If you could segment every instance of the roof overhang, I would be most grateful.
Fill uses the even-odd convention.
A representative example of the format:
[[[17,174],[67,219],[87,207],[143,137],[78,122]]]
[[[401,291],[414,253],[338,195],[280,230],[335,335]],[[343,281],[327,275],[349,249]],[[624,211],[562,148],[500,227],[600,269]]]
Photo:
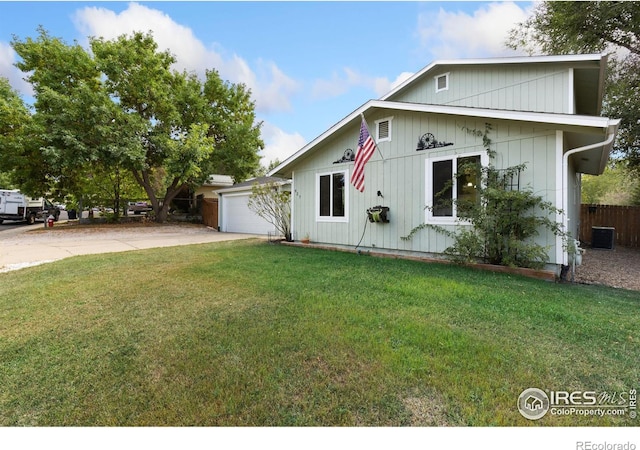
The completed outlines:
[[[453,67],[478,66],[522,64],[560,64],[569,65],[577,69],[595,69],[599,77],[598,83],[600,85],[596,91],[601,97],[604,80],[604,73],[607,63],[607,54],[601,53],[596,54],[562,55],[540,56],[533,56],[490,58],[463,59],[451,60],[436,60],[413,75],[380,98],[380,100],[386,100],[390,99],[417,80],[432,73],[445,71]],[[585,91],[585,94],[593,94],[592,90],[590,91]]]
[[[232,176],[227,175],[211,174],[203,184],[203,186],[231,186],[234,184]]]
[[[513,121],[552,126],[574,135],[593,135],[595,140],[607,135],[613,125],[617,131],[618,120],[612,120],[606,117],[563,114],[529,112],[450,106],[371,100],[360,107],[330,128],[324,133],[303,147],[271,171],[268,175],[290,177],[293,165],[301,158],[343,127],[359,123],[361,115],[377,110],[396,111],[404,111],[458,117],[477,118],[475,119]]]
[[[229,187],[212,191],[219,195],[241,192],[251,191],[254,185],[266,184],[266,182],[261,182],[256,179],[254,179]],[[274,185],[279,187],[291,184],[291,179],[277,181],[273,180],[266,181],[274,184]]]
[[[615,137],[618,131],[620,119],[610,120],[608,128],[601,134],[585,134],[570,132],[565,133],[566,146],[565,146],[566,152],[585,147],[589,148],[584,151],[580,151],[570,156],[574,164],[575,170],[581,173],[593,175],[601,175],[605,169],[615,141]]]

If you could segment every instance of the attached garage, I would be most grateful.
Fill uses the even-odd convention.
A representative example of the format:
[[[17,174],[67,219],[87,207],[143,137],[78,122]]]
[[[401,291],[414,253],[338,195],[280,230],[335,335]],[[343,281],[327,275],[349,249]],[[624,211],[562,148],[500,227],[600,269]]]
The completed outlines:
[[[259,177],[224,189],[217,190],[218,198],[220,231],[225,232],[229,232],[264,235],[276,233],[275,226],[249,209],[248,204],[251,193],[252,187],[255,183],[263,184],[269,182],[276,182],[281,183],[286,181],[275,177]]]
[[[222,213],[221,231],[252,234],[259,234],[264,235],[275,232],[274,226],[251,211],[248,207],[248,201],[251,193],[238,193],[234,194],[230,193],[222,196],[222,202],[221,203]]]

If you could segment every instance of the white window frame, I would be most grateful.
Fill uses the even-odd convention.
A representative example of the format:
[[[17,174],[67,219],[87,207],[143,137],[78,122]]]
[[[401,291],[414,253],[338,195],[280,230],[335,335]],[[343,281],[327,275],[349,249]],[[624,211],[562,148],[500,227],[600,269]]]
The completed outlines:
[[[315,205],[316,222],[339,222],[341,223],[348,222],[349,204],[349,170],[337,170],[335,171],[331,171],[319,173],[316,174]],[[343,173],[345,183],[344,188],[344,216],[320,216],[320,177],[329,175],[333,180],[333,174]],[[333,183],[331,183],[330,208],[331,214],[333,214]]]
[[[452,187],[452,197],[454,201],[457,197],[457,163],[458,159],[476,156],[480,156],[480,163],[481,167],[486,167],[490,161],[486,151],[471,152],[444,156],[430,157],[425,160],[425,204],[428,206],[425,209],[425,222],[428,224],[448,224],[469,223],[462,220],[457,217],[457,204],[454,202],[452,206],[453,211],[452,216],[434,216],[432,211],[433,189],[433,163],[448,160],[452,161],[452,173],[454,183]]]
[[[448,73],[441,74],[434,77],[435,83],[435,91],[436,93],[450,89],[449,88],[449,84],[450,80],[449,78],[450,72],[446,72]],[[446,86],[443,88],[438,88],[438,80],[443,77],[445,77],[445,82]]]
[[[392,124],[393,116],[389,117],[378,120],[375,121],[376,131],[376,143],[384,142],[393,140],[392,139]],[[388,136],[384,138],[380,138],[380,124],[383,122],[388,122]]]

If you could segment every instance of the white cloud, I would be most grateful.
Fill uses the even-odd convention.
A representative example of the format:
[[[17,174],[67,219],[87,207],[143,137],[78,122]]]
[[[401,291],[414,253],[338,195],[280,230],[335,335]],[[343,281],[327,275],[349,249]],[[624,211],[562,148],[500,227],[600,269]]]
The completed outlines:
[[[385,87],[384,91],[381,92],[381,95],[385,94],[405,81],[415,74],[412,72],[402,72],[401,74],[397,76],[395,80]]]
[[[270,162],[277,159],[282,162],[304,146],[307,142],[299,133],[290,134],[286,133],[277,127],[267,122],[263,122],[261,130],[261,136],[265,143],[265,148],[260,152],[262,165],[268,166]]]
[[[25,74],[18,69],[14,65],[17,55],[13,49],[8,43],[0,42],[0,76],[8,79],[10,84],[15,90],[24,95],[29,96],[33,96],[33,90],[30,84],[24,80]]]
[[[273,62],[257,61],[258,74],[251,68],[250,64],[238,55],[224,56],[224,50],[213,44],[209,48],[195,36],[191,29],[175,22],[171,17],[161,11],[135,3],[130,3],[127,9],[118,14],[103,7],[86,7],[77,11],[74,17],[75,24],[79,31],[85,35],[112,39],[124,34],[130,34],[135,31],[147,32],[151,30],[160,50],[168,49],[177,57],[176,69],[192,71],[202,76],[206,69],[217,69],[223,79],[236,83],[244,83],[252,92],[252,97],[256,102],[256,108],[258,112],[287,111],[291,109],[290,97],[298,90],[298,83],[286,75]]]
[[[317,99],[323,99],[336,97],[341,95],[348,91],[349,87],[348,79],[334,72],[330,79],[320,79],[316,80],[312,88],[311,93],[312,98]]]
[[[440,8],[438,12],[427,12],[419,14],[418,23],[418,35],[420,39],[421,46],[432,53],[435,59],[446,59],[506,56],[524,53],[506,48],[505,43],[509,30],[519,22],[523,22],[531,13],[531,8],[524,9],[512,2],[497,2],[482,6],[470,15],[464,12],[449,12]]]
[[[505,45],[509,30],[532,14],[533,5],[525,10],[513,2],[496,2],[482,5],[471,14],[459,11],[446,11],[442,8],[436,11],[421,13],[418,17],[418,34],[422,53],[428,51],[433,59],[444,59],[505,56],[524,53],[508,49]],[[364,75],[350,68],[343,68],[341,72],[334,72],[329,79],[316,80],[311,91],[313,98],[318,99],[337,97],[356,87],[364,87],[372,90],[381,97],[414,74],[404,71],[393,80],[383,77],[372,77]],[[451,8],[456,8],[456,2],[450,2]]]
[[[374,91],[376,95],[380,97],[405,80],[410,77],[413,73],[405,72],[401,73],[395,80],[391,81],[385,77],[372,77],[364,75],[350,68],[344,67],[342,73],[333,73],[331,79],[322,79],[316,80],[312,89],[311,94],[313,99],[323,99],[337,97],[345,93],[350,89],[354,87],[362,87],[370,89]]]

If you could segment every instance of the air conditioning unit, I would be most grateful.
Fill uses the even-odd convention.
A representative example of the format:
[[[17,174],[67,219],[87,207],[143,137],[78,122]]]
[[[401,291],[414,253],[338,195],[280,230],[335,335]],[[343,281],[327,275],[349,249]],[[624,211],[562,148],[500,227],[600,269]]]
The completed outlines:
[[[594,248],[607,249],[614,250],[615,228],[611,227],[592,227],[592,234],[591,247]]]

